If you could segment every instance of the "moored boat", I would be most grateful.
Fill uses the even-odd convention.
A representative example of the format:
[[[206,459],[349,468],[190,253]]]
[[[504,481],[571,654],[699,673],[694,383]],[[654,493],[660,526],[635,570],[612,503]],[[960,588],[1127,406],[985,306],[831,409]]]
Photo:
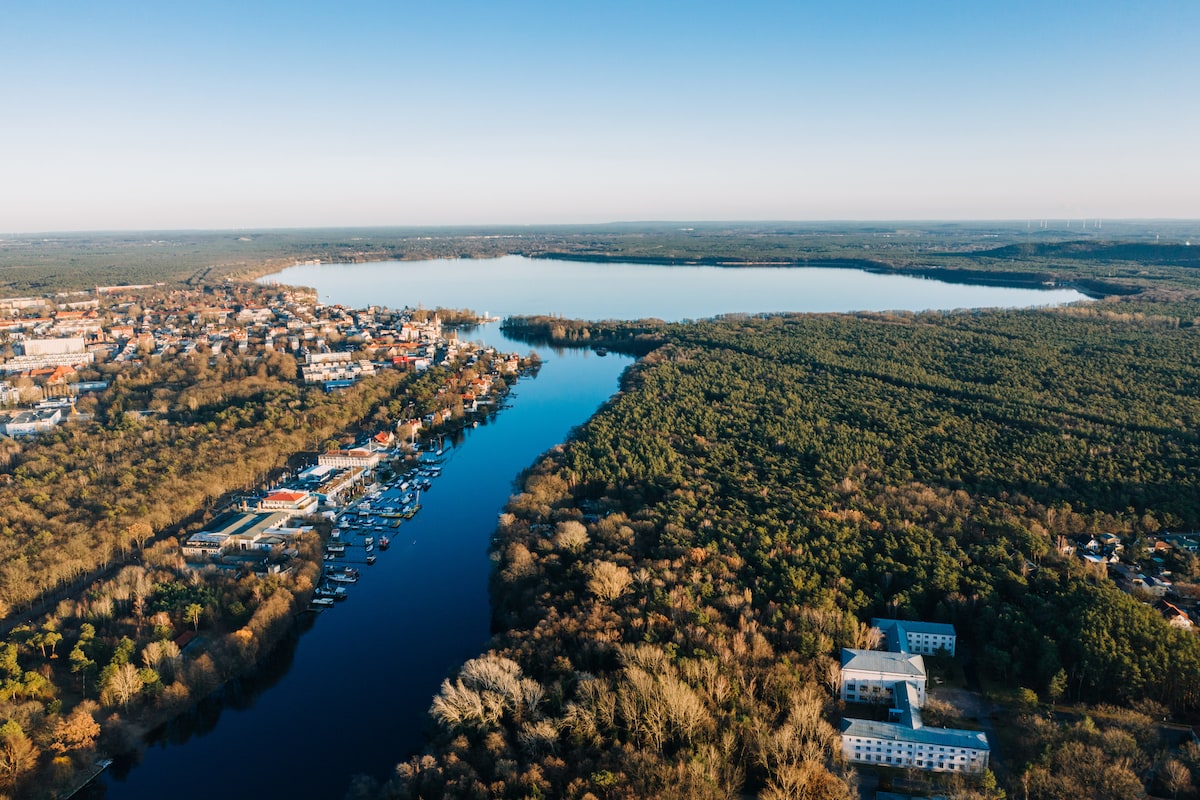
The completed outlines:
[[[348,597],[348,593],[346,589],[340,586],[336,587],[320,586],[314,591],[314,595],[319,598],[327,598],[335,600],[343,600]]]

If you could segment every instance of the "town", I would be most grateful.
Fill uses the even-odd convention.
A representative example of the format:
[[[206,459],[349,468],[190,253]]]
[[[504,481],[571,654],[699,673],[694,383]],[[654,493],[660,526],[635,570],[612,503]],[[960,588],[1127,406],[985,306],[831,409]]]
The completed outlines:
[[[87,403],[78,401],[105,390],[120,372],[150,362],[202,358],[212,361],[234,355],[257,360],[278,352],[295,358],[299,380],[334,392],[382,369],[422,372],[434,364],[449,366],[461,362],[472,367],[486,353],[459,342],[455,330],[443,335],[443,321],[436,312],[410,309],[395,311],[374,307],[357,310],[317,303],[310,291],[229,284],[192,290],[156,286],[98,287],[92,292],[0,299],[0,370],[7,378],[0,382],[0,404],[11,408],[0,416],[0,432],[16,438],[32,435],[69,421],[89,419]],[[499,359],[494,374],[473,377],[461,399],[468,413],[488,404],[494,378],[518,371],[517,355]],[[423,426],[444,423],[456,414],[456,404],[447,402],[434,412],[403,422],[410,437]],[[477,322],[479,318],[456,316],[457,321]],[[157,413],[152,407],[137,413]]]

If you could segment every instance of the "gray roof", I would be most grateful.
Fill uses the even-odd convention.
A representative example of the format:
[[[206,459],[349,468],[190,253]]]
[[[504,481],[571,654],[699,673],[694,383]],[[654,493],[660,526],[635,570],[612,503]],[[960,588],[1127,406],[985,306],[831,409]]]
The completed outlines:
[[[902,724],[846,718],[841,723],[841,735],[874,738],[902,742],[922,743],[928,745],[967,748],[986,751],[991,750],[986,735],[983,731],[924,727],[910,728]]]
[[[871,627],[876,627],[885,632],[892,626],[900,626],[905,632],[956,636],[956,631],[952,624],[907,620],[896,620],[877,618],[872,618]]]
[[[901,675],[924,679],[926,674],[922,656],[905,653],[850,649],[843,648],[841,658],[841,668],[861,671]]]

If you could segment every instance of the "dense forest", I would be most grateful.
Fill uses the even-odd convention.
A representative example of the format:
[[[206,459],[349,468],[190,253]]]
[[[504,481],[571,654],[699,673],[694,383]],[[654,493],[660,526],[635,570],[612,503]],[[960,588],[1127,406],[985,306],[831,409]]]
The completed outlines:
[[[407,763],[381,791],[385,797],[702,797],[827,798],[850,796],[856,779],[837,754],[837,653],[870,642],[871,615],[955,623],[971,665],[993,698],[1005,698],[995,771],[972,785],[950,778],[942,789],[957,797],[1141,797],[1149,787],[1183,796],[1199,763],[1196,747],[1171,753],[1155,726],[1165,717],[1194,721],[1200,706],[1200,641],[1059,548],[1082,533],[1117,533],[1140,553],[1154,533],[1200,528],[1200,362],[1196,302],[1177,299],[1156,315],[1121,301],[1054,310],[951,313],[747,317],[678,325],[515,320],[508,329],[559,344],[605,344],[646,355],[626,376],[621,392],[568,442],[530,469],[494,536],[494,646],[445,682],[430,711],[437,731],[429,752]],[[1174,563],[1180,584],[1200,575],[1194,555]],[[1060,710],[1047,720],[1042,702]]]

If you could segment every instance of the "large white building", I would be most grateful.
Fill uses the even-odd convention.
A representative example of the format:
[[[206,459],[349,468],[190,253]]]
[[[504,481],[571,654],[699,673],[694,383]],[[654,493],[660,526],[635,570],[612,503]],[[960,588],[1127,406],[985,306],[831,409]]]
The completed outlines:
[[[347,450],[335,450],[319,454],[317,461],[320,466],[347,468],[373,469],[381,461],[381,453],[359,448]]]
[[[956,632],[954,626],[949,624],[917,621],[906,621],[877,618],[872,618],[871,626],[877,628],[883,633],[889,650],[897,652],[912,652],[924,655],[936,655],[940,649],[950,656],[955,656],[956,640]]]
[[[40,432],[52,429],[63,420],[63,409],[59,407],[27,409],[0,413],[0,429],[10,437],[17,438],[35,435]]]
[[[188,537],[181,547],[183,557],[191,559],[211,559],[234,551],[269,551],[296,534],[309,529],[284,527],[294,515],[293,511],[278,510],[254,512],[228,512],[211,521],[207,528]]]
[[[37,339],[27,339],[20,343],[23,355],[30,356],[37,356],[79,354],[86,352],[86,343],[83,337],[60,337],[59,338]]]
[[[908,689],[899,691],[888,722],[843,718],[841,729],[843,755],[849,762],[896,768],[910,768],[939,772],[982,773],[989,765],[990,748],[984,732],[924,727],[918,705],[915,687],[911,684],[902,684]]]
[[[918,654],[849,649],[843,649],[841,659],[841,697],[845,702],[894,703],[894,687],[899,684],[913,686],[917,692],[918,706],[924,706],[927,680],[923,657]]]
[[[849,762],[879,766],[943,772],[981,773],[988,767],[990,749],[985,733],[978,731],[925,727],[919,710],[925,705],[927,677],[922,653],[954,652],[956,637],[953,625],[873,619],[872,626],[882,630],[890,651],[842,649],[841,697],[846,702],[889,704],[889,721],[843,718],[841,728],[843,754]]]

